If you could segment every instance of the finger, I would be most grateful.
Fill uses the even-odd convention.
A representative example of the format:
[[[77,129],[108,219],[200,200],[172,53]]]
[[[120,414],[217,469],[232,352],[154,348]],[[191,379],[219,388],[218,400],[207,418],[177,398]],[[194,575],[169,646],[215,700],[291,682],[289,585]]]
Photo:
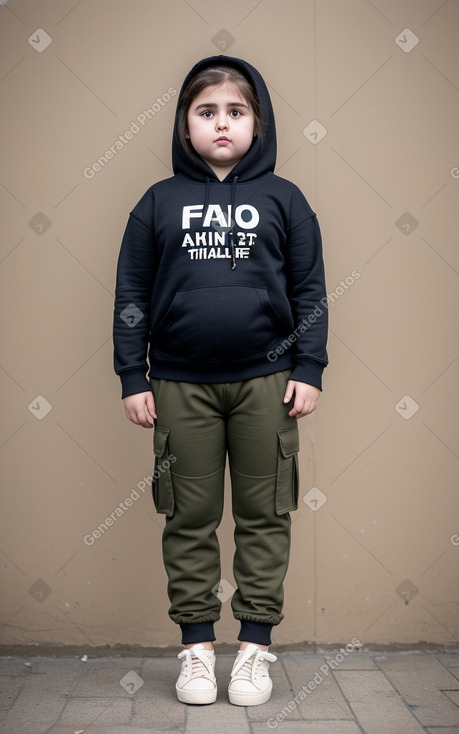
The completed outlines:
[[[292,398],[294,391],[294,382],[289,380],[287,383],[286,389],[283,400],[284,403],[288,403]]]
[[[304,400],[302,401],[296,401],[292,409],[288,414],[292,417],[297,417],[298,419],[310,414],[315,410],[317,406],[317,402]]]
[[[138,412],[137,415],[138,420],[138,424],[145,428],[152,428],[153,424],[153,419],[150,414],[148,410],[146,402],[144,404]]]
[[[154,398],[152,393],[151,395],[147,397],[146,404],[146,408],[147,416],[152,419],[156,419],[157,417],[156,408]],[[153,420],[150,421],[153,423]]]
[[[141,424],[145,426],[143,427],[152,427],[154,423],[154,419],[150,412],[150,409],[147,403],[144,408],[144,416],[145,422]]]
[[[145,412],[145,408],[142,414],[142,410],[133,409],[131,410],[126,410],[126,414],[129,420],[135,424],[140,425],[147,428],[151,428],[152,424],[148,421]]]
[[[289,412],[289,416],[294,417],[301,417],[303,407],[304,403],[304,400],[302,399],[297,395],[296,394],[294,403],[290,411]]]

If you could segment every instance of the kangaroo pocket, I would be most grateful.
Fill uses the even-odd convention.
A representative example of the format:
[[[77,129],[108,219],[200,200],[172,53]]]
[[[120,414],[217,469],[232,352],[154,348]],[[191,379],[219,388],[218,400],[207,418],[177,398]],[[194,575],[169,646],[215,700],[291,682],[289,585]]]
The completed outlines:
[[[277,296],[275,307],[266,288],[231,286],[204,287],[177,292],[165,316],[156,329],[154,335],[154,350],[171,354],[175,354],[183,359],[192,360],[222,361],[247,359],[268,351],[275,339],[287,333],[293,326],[290,308],[285,295]]]

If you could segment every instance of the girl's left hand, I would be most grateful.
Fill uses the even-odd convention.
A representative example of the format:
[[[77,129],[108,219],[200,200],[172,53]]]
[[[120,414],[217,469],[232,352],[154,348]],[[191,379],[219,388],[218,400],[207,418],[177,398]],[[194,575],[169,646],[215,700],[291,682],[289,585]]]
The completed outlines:
[[[289,416],[300,418],[313,412],[317,407],[321,391],[315,386],[300,381],[289,380],[287,386],[283,402],[288,403],[295,394],[293,407],[289,412]]]

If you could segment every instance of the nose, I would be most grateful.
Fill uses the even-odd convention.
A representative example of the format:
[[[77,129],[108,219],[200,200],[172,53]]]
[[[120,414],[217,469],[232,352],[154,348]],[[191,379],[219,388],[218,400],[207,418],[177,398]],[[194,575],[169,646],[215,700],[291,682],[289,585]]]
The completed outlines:
[[[220,113],[217,117],[216,122],[216,129],[218,130],[222,130],[226,129],[226,131],[229,127],[227,116],[225,111],[224,113]]]

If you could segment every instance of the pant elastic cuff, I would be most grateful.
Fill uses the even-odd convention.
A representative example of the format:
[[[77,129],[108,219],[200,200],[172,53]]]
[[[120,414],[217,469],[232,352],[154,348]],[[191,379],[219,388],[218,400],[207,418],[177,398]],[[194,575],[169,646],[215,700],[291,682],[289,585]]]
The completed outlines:
[[[240,620],[241,629],[237,639],[240,641],[246,641],[266,645],[271,645],[271,631],[273,626],[272,624],[242,619],[244,620]]]
[[[214,632],[214,622],[210,621],[205,622],[189,623],[179,624],[182,632],[182,644],[194,644],[206,641],[215,641],[216,639]]]

